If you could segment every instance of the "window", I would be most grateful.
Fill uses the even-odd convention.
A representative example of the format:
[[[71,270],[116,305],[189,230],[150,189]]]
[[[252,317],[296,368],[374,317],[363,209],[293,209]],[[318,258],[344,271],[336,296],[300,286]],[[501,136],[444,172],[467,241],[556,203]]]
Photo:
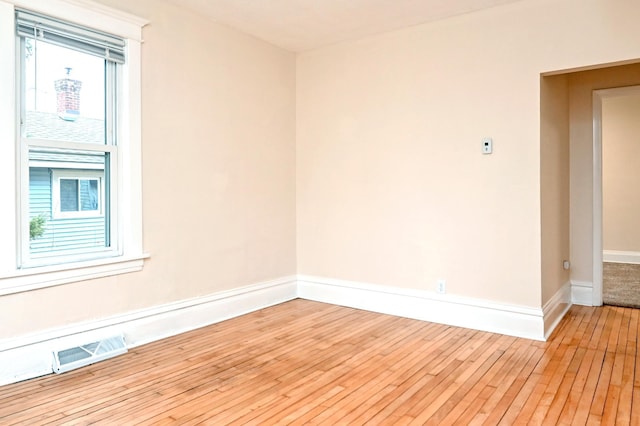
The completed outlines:
[[[46,2],[32,2],[24,0],[0,0],[0,114],[16,123],[15,128],[0,126],[0,194],[3,200],[16,200],[14,206],[0,213],[0,294],[137,270],[142,267],[141,208],[140,147],[140,34],[145,21],[106,7],[96,10],[95,5],[83,0],[50,0]]]
[[[98,179],[84,179],[74,178],[72,179],[60,179],[58,182],[58,187],[59,211],[56,211],[60,216],[65,213],[74,212],[82,213],[89,212],[98,212]]]
[[[114,131],[118,126],[118,97],[121,75],[119,68],[127,61],[124,52],[125,41],[121,38],[22,9],[16,9],[16,30],[18,41],[20,94],[18,98],[20,117],[18,144],[19,165],[24,181],[21,186],[24,190],[20,214],[29,220],[22,220],[22,239],[19,265],[25,267],[71,262],[86,259],[108,257],[119,254],[117,221],[118,187],[113,180],[118,173],[119,153],[118,134]],[[31,232],[33,219],[40,221],[40,233]],[[41,179],[43,166],[49,166],[51,178]],[[83,166],[94,168],[94,172],[78,170]],[[100,209],[101,205],[110,207]]]
[[[53,218],[71,218],[94,217],[104,214],[102,208],[103,202],[102,187],[103,171],[84,171],[52,170],[52,204]]]

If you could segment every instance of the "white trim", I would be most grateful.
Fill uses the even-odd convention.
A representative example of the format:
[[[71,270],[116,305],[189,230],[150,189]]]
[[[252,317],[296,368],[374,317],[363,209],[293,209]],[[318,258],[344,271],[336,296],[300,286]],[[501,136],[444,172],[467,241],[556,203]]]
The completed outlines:
[[[568,281],[547,301],[543,307],[544,325],[545,332],[544,336],[546,341],[568,311],[572,305],[572,292],[571,283]]]
[[[602,217],[603,213],[602,174],[602,102],[601,102],[603,91],[594,90],[592,95],[593,135],[593,145],[592,149],[593,161],[593,173],[592,180],[593,192],[592,201],[593,205],[592,230],[593,237],[592,270],[592,306],[601,306],[603,302],[602,298],[603,274],[602,256],[603,242],[603,221]]]
[[[17,181],[17,157],[15,140],[17,123],[16,116],[16,95],[17,95],[15,62],[16,58],[16,42],[13,10],[13,6],[0,1],[0,115],[4,123],[15,123],[11,125],[0,125],[0,138],[3,142],[0,147],[0,197],[3,201],[3,206],[0,210],[0,255],[0,274],[7,270],[15,269],[18,254],[16,245],[18,224],[17,210],[16,206],[18,202],[16,189]]]
[[[51,172],[52,174],[52,209],[51,207],[53,219],[68,218],[83,218],[104,217],[103,202],[105,196],[104,183],[104,169],[90,171],[86,170],[52,168]],[[61,211],[61,196],[60,179],[74,180],[78,181],[77,193],[77,206],[78,210],[65,212]],[[82,196],[80,185],[80,180],[91,180],[97,182],[97,210],[81,210]]]
[[[148,253],[137,256],[125,257],[121,256],[109,258],[104,258],[76,263],[62,264],[33,268],[27,268],[12,272],[6,275],[0,273],[0,296],[65,284],[74,282],[106,277],[114,275],[140,271],[143,267],[144,259],[149,258]]]
[[[296,299],[296,278],[291,276],[259,283],[202,297],[166,304],[90,322],[62,327],[26,336],[0,340],[0,385],[6,384],[51,373],[53,369],[53,350],[66,348],[97,340],[120,333],[124,333],[127,349],[192,330],[291,300]]]
[[[118,110],[120,115],[117,119],[119,135],[127,140],[126,144],[120,143],[118,160],[120,163],[117,168],[119,176],[114,177],[118,183],[118,213],[122,213],[124,217],[118,218],[120,245],[124,256],[142,253],[143,247],[142,231],[143,227],[142,216],[142,153],[141,78],[141,43],[130,39],[127,48],[127,67],[118,67],[122,72],[122,77],[118,80],[121,84],[120,95],[129,101],[121,104]]]
[[[426,321],[538,340],[545,340],[545,327],[542,309],[516,305],[508,305],[477,299],[465,298],[422,290],[408,289],[326,278],[307,276],[298,276],[298,297],[305,299]]]
[[[592,282],[575,281],[571,280],[571,299],[573,304],[585,306],[594,306],[593,303],[594,298],[593,293],[594,291]]]
[[[170,303],[84,323],[74,324],[29,335],[0,340],[0,385],[52,373],[53,350],[75,346],[123,333],[128,349],[162,339],[291,300],[296,297],[404,317],[543,341],[548,337],[571,306],[570,290],[575,288],[576,283],[566,283],[545,305],[543,309],[495,303],[490,301],[438,294],[423,290],[407,289],[334,279],[305,276],[288,276],[202,297]]]
[[[617,263],[640,264],[640,252],[634,251],[603,250],[603,262]]]

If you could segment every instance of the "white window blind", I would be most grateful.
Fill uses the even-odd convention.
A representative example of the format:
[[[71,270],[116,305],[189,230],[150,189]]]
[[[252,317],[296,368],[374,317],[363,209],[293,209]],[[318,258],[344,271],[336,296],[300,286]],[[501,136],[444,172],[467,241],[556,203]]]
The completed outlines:
[[[125,63],[125,42],[122,38],[106,33],[80,26],[75,24],[21,9],[16,9],[16,30],[18,35],[48,42],[57,45],[69,48],[85,53],[100,57],[112,62]]]

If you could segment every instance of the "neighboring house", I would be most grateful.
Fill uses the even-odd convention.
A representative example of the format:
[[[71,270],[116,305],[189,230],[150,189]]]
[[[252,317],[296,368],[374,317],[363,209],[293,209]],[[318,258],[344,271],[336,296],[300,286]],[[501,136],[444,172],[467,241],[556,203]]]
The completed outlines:
[[[105,155],[96,155],[90,152],[79,154],[58,153],[34,151],[29,153],[29,219],[42,215],[46,220],[44,234],[30,241],[31,254],[37,254],[105,246],[105,233],[106,227],[104,198]],[[104,120],[78,116],[66,119],[60,118],[62,114],[36,111],[27,111],[26,116],[25,136],[30,138],[66,140],[95,143],[104,143]]]

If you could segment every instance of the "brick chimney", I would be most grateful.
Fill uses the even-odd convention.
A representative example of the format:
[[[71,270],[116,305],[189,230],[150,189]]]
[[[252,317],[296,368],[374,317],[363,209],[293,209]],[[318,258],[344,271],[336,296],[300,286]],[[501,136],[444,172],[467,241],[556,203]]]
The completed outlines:
[[[82,82],[70,78],[71,68],[65,68],[66,72],[66,77],[55,81],[55,89],[57,93],[57,113],[60,118],[66,121],[75,121],[78,117],[80,113],[80,91],[82,86]]]

